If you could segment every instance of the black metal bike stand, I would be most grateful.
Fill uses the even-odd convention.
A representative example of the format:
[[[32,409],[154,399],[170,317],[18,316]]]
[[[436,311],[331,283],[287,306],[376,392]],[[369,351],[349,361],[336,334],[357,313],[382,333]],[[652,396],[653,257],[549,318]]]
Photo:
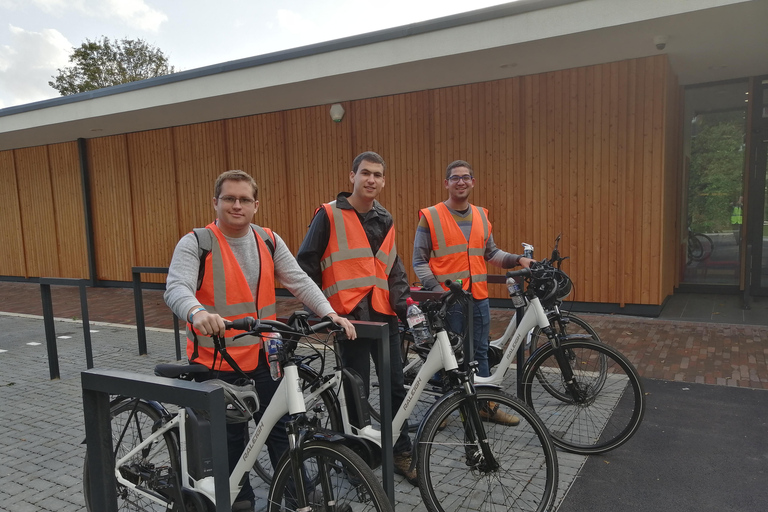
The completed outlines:
[[[81,313],[83,329],[87,369],[93,368],[93,359],[88,310],[86,287],[89,281],[81,279],[59,278],[39,278],[41,296],[49,366],[50,380],[59,379],[60,375],[53,309],[52,302],[51,285],[79,286]]]
[[[92,369],[81,373],[84,418],[88,456],[91,495],[90,499],[91,509],[95,511],[114,512],[118,511],[115,475],[115,458],[110,425],[110,395],[120,395],[192,407],[209,412],[213,468],[217,512],[231,512],[225,421],[225,404],[223,388],[204,382],[197,383],[138,374],[124,371]]]
[[[147,351],[146,328],[144,314],[141,274],[145,273],[160,274],[168,272],[168,267],[132,267],[132,276],[137,333],[139,355],[146,355]],[[176,356],[176,360],[181,360],[181,351],[179,325],[179,319],[172,312],[174,319],[174,333]]]

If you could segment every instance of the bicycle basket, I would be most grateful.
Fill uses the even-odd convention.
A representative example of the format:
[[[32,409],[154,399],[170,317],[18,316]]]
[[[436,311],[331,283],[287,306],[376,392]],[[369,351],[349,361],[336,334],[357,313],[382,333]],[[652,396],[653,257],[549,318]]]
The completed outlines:
[[[237,423],[248,422],[259,409],[260,405],[258,397],[252,384],[248,384],[240,386],[228,383],[219,379],[212,379],[205,382],[219,386],[224,390],[226,409],[226,423]]]

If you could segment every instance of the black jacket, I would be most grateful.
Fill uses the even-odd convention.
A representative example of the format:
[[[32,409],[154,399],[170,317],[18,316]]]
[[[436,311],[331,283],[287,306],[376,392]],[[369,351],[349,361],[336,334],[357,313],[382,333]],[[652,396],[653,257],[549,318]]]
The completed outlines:
[[[297,260],[302,269],[322,288],[322,280],[320,264],[330,237],[330,223],[324,208],[319,208],[313,218],[306,235],[297,254]],[[358,213],[373,253],[375,255],[393,224],[392,216],[378,201],[374,201],[373,209],[365,214]],[[410,295],[410,288],[402,260],[397,256],[388,278],[389,293],[391,306],[401,320],[405,321],[406,307],[406,300]],[[353,311],[351,315],[352,319],[367,321],[371,320],[370,293]],[[337,196],[336,203],[340,209],[354,209],[347,199],[351,194],[347,192],[342,192]]]

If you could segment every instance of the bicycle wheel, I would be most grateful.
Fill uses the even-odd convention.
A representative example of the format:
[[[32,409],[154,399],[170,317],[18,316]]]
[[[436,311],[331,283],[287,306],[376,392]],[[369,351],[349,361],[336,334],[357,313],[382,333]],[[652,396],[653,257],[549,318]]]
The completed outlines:
[[[694,261],[699,261],[703,259],[704,249],[700,240],[697,235],[693,234],[689,234],[687,241],[687,248],[688,258],[689,262]]]
[[[514,427],[483,421],[488,444],[499,465],[498,469],[483,467],[485,462],[480,451],[480,443],[470,440],[473,429],[465,412],[466,407],[473,407],[475,403],[472,398],[459,395],[453,396],[441,404],[426,418],[423,433],[418,445],[417,471],[422,498],[427,509],[432,512],[475,510],[487,511],[506,510],[542,512],[548,510],[555,500],[558,480],[558,467],[556,450],[543,424],[533,411],[519,400],[504,392],[490,388],[477,388],[477,401],[482,404],[493,402],[498,405],[497,416],[500,412],[519,417],[520,422]]]
[[[714,246],[713,240],[707,235],[702,233],[697,233],[694,235],[698,241],[701,248],[702,253],[699,259],[702,261],[707,259],[711,256]]]
[[[302,446],[301,459],[308,481],[316,482],[314,489],[306,489],[311,510],[368,511],[393,511],[392,507],[383,489],[376,476],[363,460],[351,449],[341,444],[322,441],[309,441]],[[295,487],[293,483],[292,470],[288,453],[279,462],[268,496],[268,511],[273,512],[293,511],[297,509]]]
[[[547,314],[551,326],[558,335],[563,339],[568,335],[589,335],[596,341],[601,342],[600,337],[588,322],[577,315],[562,311],[549,311]],[[561,386],[551,386],[547,376],[540,372],[536,374],[539,382],[553,397],[567,402],[571,398],[562,392]],[[547,336],[542,332],[541,328],[537,327],[531,332],[530,339],[530,344],[529,356],[532,355],[539,346],[544,346],[548,341]],[[600,360],[600,366],[595,366],[601,370],[600,375],[604,377],[607,364],[605,358]]]
[[[343,425],[338,409],[338,402],[334,393],[327,389],[313,400],[306,402],[307,416],[320,418],[320,427],[337,432],[343,432]],[[267,447],[264,445],[250,475],[252,486],[260,486],[259,479],[267,484],[271,483],[274,470],[272,466]],[[317,382],[318,375],[309,367],[299,367],[299,376],[301,380],[303,392],[307,395],[312,385]]]
[[[570,364],[578,394],[575,398],[565,383],[555,355],[555,348],[550,345],[535,355],[529,362],[523,377],[525,402],[535,410],[548,429],[556,445],[570,452],[586,455],[606,452],[620,446],[633,436],[642,421],[645,408],[645,399],[642,384],[635,368],[622,354],[610,346],[591,340],[564,341],[560,346]]]
[[[169,504],[173,500],[168,496],[169,485],[176,486],[172,480],[178,479],[180,465],[177,442],[169,431],[150,444],[118,468],[122,477],[136,485],[140,489],[154,495]],[[159,423],[161,416],[156,409],[143,401],[127,400],[115,404],[110,411],[113,449],[117,460],[149,437]],[[117,484],[118,510],[145,511],[165,511],[167,507],[124,485]],[[88,466],[88,456],[86,453],[83,475],[83,484],[86,509],[92,511],[90,500],[91,481]]]

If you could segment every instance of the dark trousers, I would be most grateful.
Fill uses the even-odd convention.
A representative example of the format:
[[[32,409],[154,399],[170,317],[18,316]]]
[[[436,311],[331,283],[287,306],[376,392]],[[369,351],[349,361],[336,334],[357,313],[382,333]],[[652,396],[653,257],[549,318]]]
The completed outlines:
[[[256,424],[260,421],[264,411],[269,405],[279,386],[279,381],[272,380],[263,349],[260,353],[258,366],[255,370],[246,374],[255,381],[255,387],[260,403],[260,411],[253,416]],[[249,436],[248,423],[226,424],[229,468],[230,474],[239,460],[244,450]],[[272,430],[266,443],[273,468],[276,468],[279,461],[283,454],[288,451],[288,440],[286,430],[286,423],[289,419],[289,415],[284,415],[278,422]],[[195,380],[202,381],[217,378],[230,383],[234,383],[243,377],[238,372],[211,371],[199,375]],[[242,487],[235,501],[247,500],[253,502],[255,497],[247,473]]]
[[[379,368],[378,355],[378,344],[380,340],[365,338],[359,338],[354,340],[344,340],[340,345],[342,364],[346,367],[355,370],[362,378],[367,395],[370,391],[370,359],[373,358],[377,375],[381,379],[383,369]],[[406,395],[404,383],[401,355],[401,342],[397,319],[398,318],[384,315],[372,315],[371,321],[389,323],[390,336],[389,340],[390,360],[389,378],[391,379],[391,393],[393,415],[401,405]],[[408,422],[406,421],[401,430],[400,435],[394,445],[393,452],[397,454],[411,451],[411,441],[408,435]],[[351,416],[353,411],[349,411]]]

